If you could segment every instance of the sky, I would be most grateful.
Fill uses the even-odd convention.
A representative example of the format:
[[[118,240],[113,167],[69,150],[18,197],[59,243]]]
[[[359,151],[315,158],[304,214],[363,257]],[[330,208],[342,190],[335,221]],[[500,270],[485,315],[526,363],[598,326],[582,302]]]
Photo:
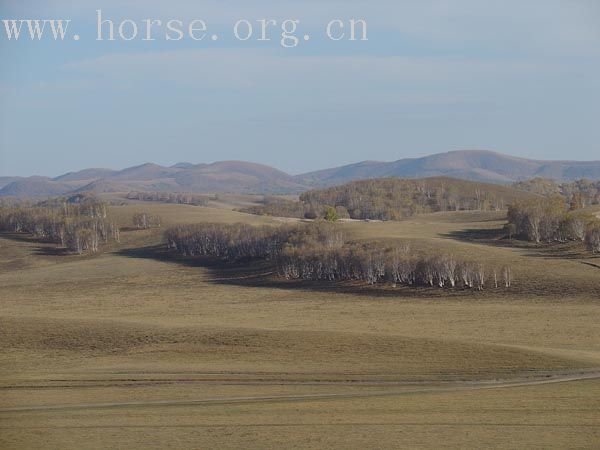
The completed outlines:
[[[89,167],[122,168],[147,162],[170,165],[180,162],[207,163],[222,160],[246,160],[270,165],[294,174],[366,160],[390,161],[461,149],[486,149],[534,159],[600,160],[600,3],[596,0],[319,0],[211,0],[172,0],[168,2],[124,0],[44,0],[0,0],[0,176],[56,175]],[[2,19],[71,19],[65,42],[55,42],[47,36],[40,41],[7,39]],[[142,41],[145,19],[193,21],[201,18],[209,26],[205,40],[165,41],[164,26],[154,33],[156,41]],[[142,31],[134,41],[97,41],[97,12],[119,25],[123,19],[134,20]],[[368,41],[330,41],[326,35],[326,25],[335,18],[346,22],[352,18],[366,20]],[[270,41],[259,41],[259,19],[298,19],[298,47],[282,48],[279,27],[270,29]],[[254,37],[243,42],[234,39],[233,25],[241,18],[254,23]]]

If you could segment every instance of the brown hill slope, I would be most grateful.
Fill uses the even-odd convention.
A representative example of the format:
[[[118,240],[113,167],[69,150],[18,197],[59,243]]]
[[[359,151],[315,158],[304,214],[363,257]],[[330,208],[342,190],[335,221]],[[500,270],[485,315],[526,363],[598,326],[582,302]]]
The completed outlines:
[[[5,177],[0,177],[0,189],[1,189],[11,183],[19,180],[23,178],[21,177],[13,177],[7,176]]]
[[[264,165],[253,163],[237,161],[225,161],[207,165],[201,164],[192,169],[180,172],[175,178],[177,184],[186,190],[190,190],[194,192],[225,192],[248,193],[277,192],[289,192],[305,190],[304,186],[295,181],[293,177],[277,169]]]
[[[559,181],[583,178],[600,178],[600,161],[585,162],[569,161],[542,161],[526,159],[489,151],[465,150],[432,155],[420,158],[403,159],[393,162],[381,162],[369,161],[300,175],[295,178],[300,182],[315,186],[330,186],[353,180],[382,177],[395,177],[420,178],[438,176],[447,176],[470,180],[505,184],[539,176],[553,178]]]
[[[48,178],[42,177],[31,177],[14,181],[0,189],[0,196],[15,197],[42,197],[60,195],[66,194],[74,188],[67,184],[54,181]]]
[[[116,173],[115,170],[99,168],[92,168],[74,172],[70,172],[60,176],[53,179],[53,181],[65,182],[82,181],[97,180],[103,178],[108,177]]]

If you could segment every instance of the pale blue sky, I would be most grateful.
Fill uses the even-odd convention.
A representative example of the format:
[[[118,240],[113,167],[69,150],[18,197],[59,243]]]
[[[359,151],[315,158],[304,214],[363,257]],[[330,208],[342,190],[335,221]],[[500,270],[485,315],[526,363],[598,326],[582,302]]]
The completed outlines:
[[[268,0],[143,2],[130,0],[46,0],[41,7],[38,1],[0,0],[0,18],[72,18],[70,32],[82,35],[78,42],[8,42],[2,26],[0,40],[0,175],[55,175],[87,167],[121,168],[150,161],[168,165],[184,160],[195,163],[234,159],[265,163],[295,173],[370,159],[391,160],[459,149],[488,149],[536,159],[600,159],[600,2],[593,0],[410,0]],[[96,9],[102,9],[105,17],[115,19],[204,19],[220,41],[142,42],[96,42]],[[236,43],[231,34],[232,25],[238,18],[300,19],[299,37],[309,33],[312,39],[294,49],[282,49],[277,41]],[[328,42],[323,35],[330,19],[365,18],[369,25],[369,42]]]

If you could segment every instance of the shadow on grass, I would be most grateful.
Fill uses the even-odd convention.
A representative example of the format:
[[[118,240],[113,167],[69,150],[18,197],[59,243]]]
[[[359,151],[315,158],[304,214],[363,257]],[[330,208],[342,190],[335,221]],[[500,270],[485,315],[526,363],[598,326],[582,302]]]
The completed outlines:
[[[592,256],[585,248],[582,242],[553,243],[549,244],[538,244],[518,239],[508,239],[502,229],[467,229],[443,234],[442,237],[467,242],[497,247],[521,249],[529,251],[524,255],[539,258],[558,258],[575,260],[596,258],[599,256]]]
[[[73,252],[66,248],[60,247],[55,247],[49,246],[47,247],[38,247],[34,249],[34,254],[40,256],[73,256],[77,254]]]
[[[74,253],[50,240],[42,238],[37,238],[28,234],[12,233],[1,233],[2,237],[10,240],[34,245],[33,254],[39,256],[67,256],[72,255]]]
[[[483,244],[496,245],[502,245],[504,244],[509,245],[511,241],[504,239],[504,233],[502,229],[466,229],[464,230],[458,230],[443,234],[442,237],[469,242],[475,242]]]
[[[579,242],[569,242],[567,243],[559,243],[543,245],[539,247],[537,253],[532,253],[527,256],[539,257],[560,258],[574,260],[584,260],[598,258],[598,255],[593,255],[587,251],[583,243]]]
[[[1,233],[0,236],[6,239],[12,240],[14,241],[27,243],[34,244],[41,244],[56,245],[56,243],[47,239],[35,237],[29,234],[21,233]]]
[[[581,263],[588,266],[598,269],[600,269],[600,264],[597,264],[585,261],[582,261]]]

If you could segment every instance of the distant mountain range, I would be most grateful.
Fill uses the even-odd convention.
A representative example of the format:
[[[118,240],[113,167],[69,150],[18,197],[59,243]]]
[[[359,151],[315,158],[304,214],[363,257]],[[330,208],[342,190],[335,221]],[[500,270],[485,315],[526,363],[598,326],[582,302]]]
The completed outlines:
[[[248,162],[225,161],[211,164],[202,164],[180,163],[170,167],[165,167],[150,163],[128,168],[118,171],[107,169],[89,169],[68,173],[55,178],[39,177],[8,177],[0,178],[0,196],[27,197],[41,197],[62,195],[90,191],[99,193],[139,191],[190,192],[195,193],[285,193],[300,192],[308,188],[298,182],[294,177],[272,167]]]
[[[526,159],[489,151],[456,151],[417,158],[402,159],[394,162],[385,162],[367,161],[340,167],[310,173],[298,176],[297,179],[304,184],[329,186],[357,179],[388,177],[419,178],[438,176],[446,176],[474,181],[506,184],[537,177],[549,178],[559,181],[569,181],[583,178],[600,179],[600,161],[588,162],[566,161],[543,161]]]
[[[581,162],[577,161],[546,161],[525,159],[489,151],[455,151],[418,158],[412,158],[389,162],[368,161],[294,176],[265,165],[236,161],[228,161],[206,164],[178,163],[168,168],[150,163],[117,171],[108,169],[86,169],[65,174],[55,178],[39,177],[0,177],[0,196],[29,197],[42,197],[89,191],[100,193],[136,191],[155,191],[209,193],[268,193],[273,194],[296,193],[315,187],[325,187],[361,179],[388,177],[419,178],[438,176],[446,176],[468,180],[504,184],[536,177],[550,178],[559,181],[569,181],[583,178],[600,179],[600,161]]]

